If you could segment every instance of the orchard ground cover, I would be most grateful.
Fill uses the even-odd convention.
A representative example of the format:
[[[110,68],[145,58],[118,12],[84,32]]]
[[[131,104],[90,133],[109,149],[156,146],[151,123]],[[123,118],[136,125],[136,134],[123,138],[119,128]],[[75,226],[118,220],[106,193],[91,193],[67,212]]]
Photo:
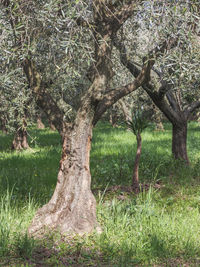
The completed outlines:
[[[37,208],[41,206],[48,201],[54,191],[59,164],[61,149],[59,134],[48,129],[40,130],[34,128],[30,129],[30,149],[20,152],[14,152],[9,149],[13,137],[0,133],[0,265],[5,266],[185,266],[200,266],[200,260],[200,126],[194,122],[189,123],[188,140],[188,154],[191,162],[191,166],[186,166],[181,162],[173,160],[171,156],[171,128],[169,124],[165,124],[165,132],[156,132],[153,125],[147,128],[142,135],[143,140],[142,153],[139,173],[142,184],[146,184],[149,190],[136,195],[126,190],[131,183],[133,163],[135,157],[136,145],[135,135],[121,127],[113,128],[106,122],[100,122],[94,130],[92,145],[91,159],[92,188],[97,200],[97,212],[98,220],[102,228],[102,234],[95,233],[83,236],[61,236],[57,233],[51,233],[44,238],[39,240],[31,238],[27,235],[27,228]]]

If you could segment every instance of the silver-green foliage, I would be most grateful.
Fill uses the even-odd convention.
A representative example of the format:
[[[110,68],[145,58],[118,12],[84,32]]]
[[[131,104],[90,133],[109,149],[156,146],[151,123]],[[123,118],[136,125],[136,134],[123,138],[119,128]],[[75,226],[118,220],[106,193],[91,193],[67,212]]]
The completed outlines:
[[[151,80],[156,90],[162,85],[169,84],[167,85],[164,93],[171,89],[182,111],[188,104],[189,104],[200,99],[199,90],[200,86],[199,82],[200,78],[200,40],[199,36],[200,30],[200,20],[199,5],[198,1],[192,0],[194,1],[160,1],[145,1],[143,6],[139,6],[138,15],[138,21],[135,25],[130,18],[124,28],[123,42],[126,46],[128,59],[131,59],[138,67],[142,65],[142,61],[147,52],[157,47],[159,48],[163,42],[172,38],[177,38],[177,45],[172,49],[168,50],[161,56],[157,58],[151,75],[152,79]]]
[[[49,90],[52,95],[66,114],[72,113],[72,116],[78,105],[82,94],[89,83],[86,77],[86,71],[91,62],[93,55],[93,49],[92,38],[89,30],[77,25],[76,20],[80,17],[86,20],[91,17],[90,2],[80,1],[65,1],[67,2],[53,0],[43,1],[18,1],[10,0],[8,7],[4,2],[0,3],[0,23],[1,27],[0,36],[1,40],[0,45],[1,52],[0,59],[0,95],[4,100],[4,104],[1,108],[3,113],[6,108],[9,112],[8,120],[10,127],[13,125],[12,115],[16,113],[13,107],[21,115],[20,107],[22,110],[28,101],[28,109],[30,110],[30,104],[31,96],[27,89],[28,83],[23,73],[22,65],[25,58],[31,56],[42,76],[43,81],[46,85],[46,90]],[[34,108],[30,112],[34,114]],[[63,104],[65,100],[67,105]]]

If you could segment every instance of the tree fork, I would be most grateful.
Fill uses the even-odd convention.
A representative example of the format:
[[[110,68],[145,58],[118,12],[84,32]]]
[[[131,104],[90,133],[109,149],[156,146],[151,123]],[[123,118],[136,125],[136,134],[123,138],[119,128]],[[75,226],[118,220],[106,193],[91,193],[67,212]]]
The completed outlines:
[[[96,38],[95,43],[95,65],[93,65],[93,75],[91,75],[91,85],[85,93],[80,102],[74,122],[71,122],[70,118],[66,117],[46,89],[47,84],[43,82],[42,77],[38,71],[31,57],[26,59],[23,67],[29,83],[30,88],[34,94],[37,104],[41,108],[56,127],[62,138],[62,154],[56,187],[50,202],[38,210],[29,229],[30,235],[39,235],[48,228],[50,230],[58,230],[62,233],[71,232],[83,233],[92,231],[95,228],[99,229],[96,217],[96,202],[90,188],[91,178],[89,162],[92,133],[93,127],[105,111],[121,98],[135,90],[145,82],[145,78],[150,66],[145,65],[136,79],[132,82],[124,86],[110,90],[108,88],[109,82],[112,77],[112,66],[111,57],[113,36],[116,32],[131,15],[133,11],[133,5],[131,0],[129,5],[121,6],[119,0],[119,6],[122,11],[114,14],[109,13],[105,5],[101,6],[102,1],[94,1],[94,4],[99,4],[101,8],[105,9],[101,15],[94,5],[94,25],[95,25],[93,34]],[[100,27],[99,23],[104,26]]]

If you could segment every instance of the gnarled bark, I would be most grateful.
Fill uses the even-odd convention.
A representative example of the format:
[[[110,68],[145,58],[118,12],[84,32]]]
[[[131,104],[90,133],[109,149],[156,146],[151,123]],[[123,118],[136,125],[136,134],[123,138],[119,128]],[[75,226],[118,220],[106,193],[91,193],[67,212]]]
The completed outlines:
[[[189,161],[187,153],[187,121],[177,124],[172,124],[173,126],[172,144],[172,152],[175,159],[182,159],[187,163],[189,164]]]
[[[23,128],[19,128],[16,132],[14,136],[14,139],[12,143],[12,148],[13,150],[17,150],[28,149],[29,148],[28,139],[27,131],[24,127],[24,130]]]
[[[44,125],[40,116],[38,116],[37,119],[37,128],[40,129],[44,129],[45,127],[45,125]]]
[[[91,179],[89,160],[91,143],[92,133],[92,124],[90,119],[87,123],[83,120],[69,130],[68,128],[64,134],[63,132],[62,158],[61,159],[56,188],[52,197],[48,204],[39,209],[36,214],[29,229],[29,233],[36,235],[46,230],[45,227],[49,230],[58,229],[61,233],[74,232],[81,234],[85,232],[90,232],[98,226],[96,218],[96,201],[90,189]]]

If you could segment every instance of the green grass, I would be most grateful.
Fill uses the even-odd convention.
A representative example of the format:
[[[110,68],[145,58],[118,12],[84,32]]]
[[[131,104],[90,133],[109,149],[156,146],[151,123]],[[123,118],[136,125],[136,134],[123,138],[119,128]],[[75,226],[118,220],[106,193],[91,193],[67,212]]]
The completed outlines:
[[[27,228],[36,210],[50,199],[55,187],[61,151],[60,139],[58,134],[47,129],[43,130],[30,129],[30,135],[31,149],[21,152],[11,152],[10,147],[12,137],[0,134],[0,266],[153,266],[194,266],[200,266],[200,129],[199,125],[193,122],[189,124],[188,139],[188,153],[191,163],[189,167],[180,162],[175,162],[171,156],[171,128],[169,124],[165,125],[165,132],[157,132],[153,130],[153,126],[146,129],[142,135],[143,144],[140,168],[140,178],[142,183],[153,184],[149,191],[141,193],[136,196],[132,193],[127,193],[120,190],[114,191],[106,191],[105,189],[117,185],[129,185],[131,181],[133,163],[136,149],[136,141],[133,134],[121,128],[113,128],[107,123],[100,122],[94,130],[91,155],[92,188],[97,200],[97,216],[103,230],[102,234],[95,233],[82,237],[77,236],[64,239],[57,234],[50,235],[41,240],[35,240],[27,236]],[[159,181],[161,189],[156,189],[152,186]]]

